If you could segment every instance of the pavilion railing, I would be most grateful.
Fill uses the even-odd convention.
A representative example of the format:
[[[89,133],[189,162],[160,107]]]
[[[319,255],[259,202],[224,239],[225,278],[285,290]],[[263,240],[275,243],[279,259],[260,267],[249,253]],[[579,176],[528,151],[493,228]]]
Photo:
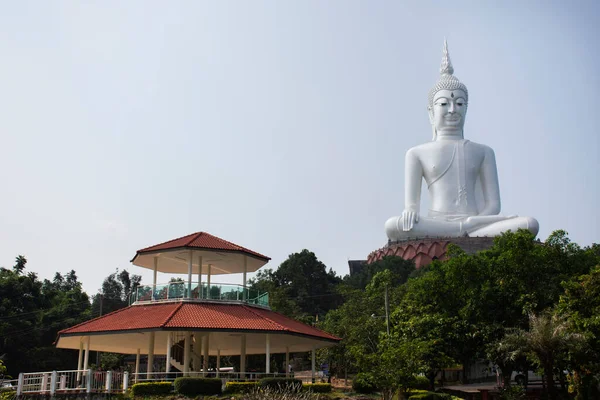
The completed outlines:
[[[26,373],[21,373],[16,383],[16,396],[41,394],[53,396],[57,394],[76,393],[125,393],[134,383],[153,381],[173,381],[177,378],[185,376],[194,377],[205,377],[220,378],[224,387],[226,382],[242,380],[247,381],[257,381],[266,377],[294,377],[305,382],[314,382],[318,375],[295,375],[291,373],[286,373],[234,372],[228,369],[221,371],[210,370],[206,372],[169,372],[135,373],[112,371],[97,371],[90,369],[86,370],[72,370]]]
[[[26,373],[21,373],[17,382],[17,396],[25,394],[44,394],[53,396],[56,394],[73,392],[80,393],[114,393],[125,392],[129,385],[129,372],[105,371],[96,371],[89,369],[87,370],[72,370]]]
[[[269,307],[269,297],[268,293],[256,290],[236,284],[229,284],[211,283],[210,287],[205,281],[200,284],[193,282],[188,287],[188,282],[182,282],[178,281],[164,284],[150,285],[139,286],[136,291],[132,296],[130,303],[143,302],[163,301],[183,299],[198,299],[237,302],[244,302]]]

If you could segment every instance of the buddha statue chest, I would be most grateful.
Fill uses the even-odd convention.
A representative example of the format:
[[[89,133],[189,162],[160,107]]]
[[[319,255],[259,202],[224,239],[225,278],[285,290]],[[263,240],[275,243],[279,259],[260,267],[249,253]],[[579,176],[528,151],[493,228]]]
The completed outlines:
[[[485,146],[465,140],[442,140],[419,146],[418,156],[431,199],[431,204],[429,215],[433,217],[460,216],[476,215],[478,210],[475,198],[475,187],[485,156]]]

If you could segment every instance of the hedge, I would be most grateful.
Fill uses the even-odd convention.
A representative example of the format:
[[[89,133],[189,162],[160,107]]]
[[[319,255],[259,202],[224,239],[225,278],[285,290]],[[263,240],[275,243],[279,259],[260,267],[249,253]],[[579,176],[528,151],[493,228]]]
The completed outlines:
[[[241,382],[231,381],[226,383],[225,391],[228,393],[250,393],[258,388],[258,382],[255,381],[251,382]]]
[[[172,390],[172,382],[145,382],[143,383],[137,383],[132,386],[131,391],[134,396],[155,395],[170,394]]]
[[[415,389],[426,390],[426,392],[429,388],[430,382],[428,378],[424,376],[416,376],[414,382],[411,386],[411,388]]]
[[[306,383],[308,384],[303,384],[303,389],[314,393],[328,393],[332,391],[332,387],[331,384],[327,383]]]
[[[175,391],[180,394],[187,396],[194,397],[200,395],[210,395],[221,394],[222,390],[222,384],[221,379],[215,378],[199,378],[181,377],[174,380]]]
[[[280,390],[297,392],[302,389],[302,382],[300,379],[288,378],[264,378],[259,381],[259,387],[263,388],[267,388],[276,390]]]
[[[443,393],[429,392],[424,392],[426,393],[421,393],[410,395],[407,400],[449,400],[452,398],[451,395]]]

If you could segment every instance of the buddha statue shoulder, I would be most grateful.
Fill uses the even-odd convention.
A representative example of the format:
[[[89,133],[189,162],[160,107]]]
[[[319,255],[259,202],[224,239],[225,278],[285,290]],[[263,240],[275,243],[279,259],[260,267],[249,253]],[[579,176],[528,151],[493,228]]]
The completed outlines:
[[[444,42],[442,65],[440,71],[441,77],[429,93],[428,113],[433,130],[433,141],[412,148],[407,151],[405,161],[405,207],[402,215],[388,219],[385,225],[386,234],[390,240],[396,241],[428,237],[473,237],[496,236],[508,230],[527,229],[537,236],[539,228],[538,221],[530,217],[508,216],[499,216],[501,205],[497,169],[494,151],[488,146],[465,140],[463,130],[468,104],[468,89],[453,75],[454,71],[449,55],[447,43]],[[423,180],[427,186],[431,203],[426,217],[421,215],[420,204]],[[475,192],[480,181],[483,204],[478,204]]]

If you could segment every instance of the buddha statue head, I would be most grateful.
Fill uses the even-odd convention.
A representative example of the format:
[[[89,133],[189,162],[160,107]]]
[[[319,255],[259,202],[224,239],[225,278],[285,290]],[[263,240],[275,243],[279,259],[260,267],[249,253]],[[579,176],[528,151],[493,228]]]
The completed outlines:
[[[453,75],[454,71],[448,51],[447,43],[445,39],[444,44],[442,63],[440,69],[440,78],[434,86],[429,92],[428,105],[428,112],[433,131],[433,140],[436,140],[438,135],[450,135],[463,137],[463,129],[468,103],[468,91],[466,86],[462,83]]]

